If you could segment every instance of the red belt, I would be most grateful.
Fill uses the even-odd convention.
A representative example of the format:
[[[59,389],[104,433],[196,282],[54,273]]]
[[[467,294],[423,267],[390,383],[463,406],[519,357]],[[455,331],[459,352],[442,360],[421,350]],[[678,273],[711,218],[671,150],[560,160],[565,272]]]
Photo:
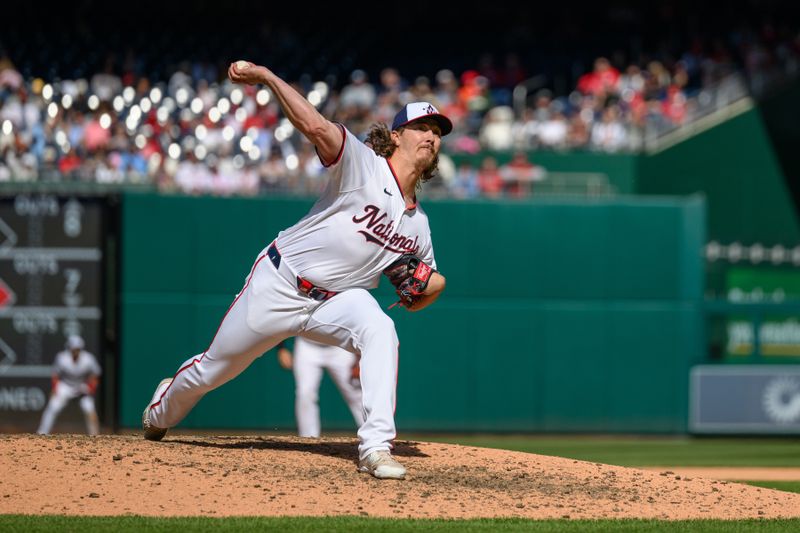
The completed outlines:
[[[296,275],[297,289],[310,298],[319,301],[327,300],[338,293],[334,291],[329,291],[316,286],[307,280],[304,279]],[[276,246],[273,242],[268,249],[267,254],[270,260],[277,270],[279,268],[281,261],[281,255]]]

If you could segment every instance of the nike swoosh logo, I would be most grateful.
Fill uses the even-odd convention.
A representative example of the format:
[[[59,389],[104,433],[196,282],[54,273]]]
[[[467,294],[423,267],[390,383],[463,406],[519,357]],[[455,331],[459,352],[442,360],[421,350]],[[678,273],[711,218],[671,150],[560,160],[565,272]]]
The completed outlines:
[[[387,189],[389,188],[384,188],[384,193],[390,196],[392,196],[392,193]]]

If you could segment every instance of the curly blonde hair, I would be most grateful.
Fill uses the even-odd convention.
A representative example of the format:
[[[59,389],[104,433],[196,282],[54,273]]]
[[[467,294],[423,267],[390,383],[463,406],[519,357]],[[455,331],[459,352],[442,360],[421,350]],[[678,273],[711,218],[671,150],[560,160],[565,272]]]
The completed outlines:
[[[391,132],[385,124],[381,123],[375,123],[370,128],[365,143],[372,148],[375,153],[380,156],[388,159],[394,153],[396,146],[391,138]],[[439,158],[437,154],[432,163],[424,170],[416,188],[420,189],[422,183],[428,181],[434,177],[438,171],[438,166]],[[401,132],[405,127],[401,127],[396,131]]]

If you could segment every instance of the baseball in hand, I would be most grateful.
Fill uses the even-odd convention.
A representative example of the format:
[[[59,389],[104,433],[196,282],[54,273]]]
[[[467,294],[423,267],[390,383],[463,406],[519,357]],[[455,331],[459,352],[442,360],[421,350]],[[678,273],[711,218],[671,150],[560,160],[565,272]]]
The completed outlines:
[[[238,60],[235,65],[237,70],[241,71],[246,69],[249,68],[249,63],[245,61],[241,60]]]

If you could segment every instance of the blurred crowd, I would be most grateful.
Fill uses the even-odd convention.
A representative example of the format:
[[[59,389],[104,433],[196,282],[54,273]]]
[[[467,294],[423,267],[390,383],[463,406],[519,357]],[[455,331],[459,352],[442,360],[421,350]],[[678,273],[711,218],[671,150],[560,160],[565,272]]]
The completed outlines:
[[[646,137],[680,126],[696,116],[705,95],[738,74],[748,80],[751,90],[760,91],[774,79],[800,72],[800,33],[776,35],[764,27],[750,35],[740,35],[735,52],[726,43],[693,42],[683,54],[672,60],[649,59],[627,64],[617,58],[598,57],[565,94],[557,94],[526,70],[517,54],[507,54],[500,59],[486,53],[470,68],[457,73],[443,68],[431,76],[406,77],[396,68],[386,67],[371,76],[364,70],[354,69],[343,84],[312,80],[306,75],[292,84],[328,118],[342,123],[363,138],[372,122],[390,123],[397,110],[408,101],[430,101],[454,121],[454,132],[444,139],[439,179],[431,185],[439,194],[467,198],[481,196],[528,196],[535,182],[547,179],[547,171],[529,160],[536,150],[592,150],[610,152],[641,150]],[[120,67],[110,57],[106,68],[88,77],[73,80],[24,78],[8,55],[0,56],[0,181],[55,181],[153,185],[164,191],[180,191],[192,194],[227,194],[317,193],[322,185],[322,167],[312,147],[283,116],[271,94],[263,88],[236,86],[226,80],[222,68],[200,61],[180,63],[168,79],[153,80]],[[516,153],[509,163],[500,164],[489,154],[474,166],[458,156],[486,153]]]

